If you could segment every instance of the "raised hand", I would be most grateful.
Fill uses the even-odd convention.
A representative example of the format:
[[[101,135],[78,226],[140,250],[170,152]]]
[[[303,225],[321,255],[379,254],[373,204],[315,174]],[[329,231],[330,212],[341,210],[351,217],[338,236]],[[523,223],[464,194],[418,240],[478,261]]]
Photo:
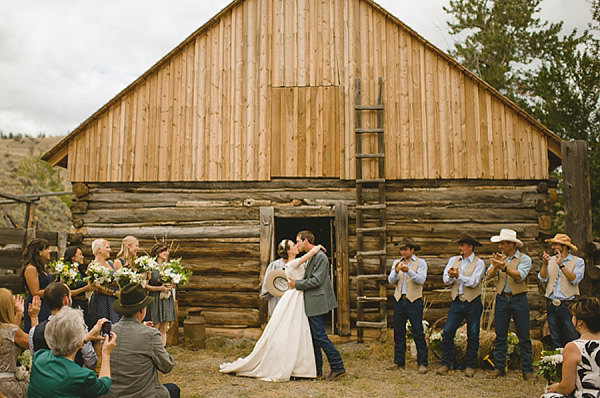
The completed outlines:
[[[102,349],[102,353],[107,355],[111,355],[110,354],[116,345],[116,343],[117,337],[115,333],[111,331],[109,336],[108,334],[104,336],[104,343]]]
[[[542,257],[544,266],[545,264],[546,266],[549,262],[551,258],[551,256],[545,251],[544,250]]]
[[[37,295],[32,297],[32,303],[29,304],[28,311],[30,318],[37,318],[40,311],[41,305],[41,298]]]
[[[18,313],[24,313],[24,301],[21,295],[13,295],[13,300],[15,308],[15,311]]]

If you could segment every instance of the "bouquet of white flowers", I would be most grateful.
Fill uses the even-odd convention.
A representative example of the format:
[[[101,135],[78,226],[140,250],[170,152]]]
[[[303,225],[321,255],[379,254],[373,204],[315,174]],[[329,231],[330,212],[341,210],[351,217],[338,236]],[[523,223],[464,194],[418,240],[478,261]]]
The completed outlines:
[[[60,258],[59,260],[51,262],[47,265],[54,270],[58,278],[63,281],[66,285],[70,287],[74,287],[76,282],[81,281],[81,277],[78,269],[79,265],[78,263],[65,262],[63,258]]]
[[[180,287],[189,281],[192,274],[192,272],[186,269],[181,265],[180,260],[182,259],[174,259],[164,263],[160,272],[161,281],[166,284],[171,284],[176,287]],[[166,298],[170,297],[171,291],[167,292],[160,293],[160,298]]]
[[[136,266],[139,273],[151,272],[155,270],[160,270],[160,267],[155,258],[148,256],[142,256],[137,258],[134,262]]]
[[[105,285],[111,283],[113,280],[113,275],[111,274],[111,270],[105,267],[94,261],[88,265],[86,272],[87,276],[84,279],[84,281],[88,281],[90,283],[97,283],[101,285]]]
[[[562,375],[563,351],[564,349],[560,348],[556,350],[543,350],[541,354],[542,358],[538,361],[534,362],[534,365],[538,366],[539,368],[536,374],[543,376],[547,380],[548,384],[562,381]]]
[[[406,322],[406,338],[409,339],[413,339],[414,337],[412,329],[412,325],[409,319]],[[425,320],[422,320],[422,324],[424,333],[426,335],[430,332],[429,322]]]
[[[142,279],[142,275],[135,271],[125,266],[124,266],[115,271],[114,276],[114,280],[118,283],[121,288],[125,286],[130,283],[141,283]]]

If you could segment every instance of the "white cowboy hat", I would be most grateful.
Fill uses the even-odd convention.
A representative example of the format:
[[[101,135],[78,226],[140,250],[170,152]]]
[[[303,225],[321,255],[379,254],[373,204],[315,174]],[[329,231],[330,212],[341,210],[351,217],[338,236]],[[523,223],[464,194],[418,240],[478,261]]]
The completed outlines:
[[[288,288],[287,282],[287,278],[283,269],[278,269],[270,272],[267,276],[265,281],[265,285],[267,290],[272,296],[277,297],[281,297]]]
[[[516,244],[517,247],[522,247],[523,245],[522,241],[518,240],[516,231],[509,229],[501,229],[500,234],[501,235],[494,236],[490,238],[491,242],[499,242],[504,241],[517,243]]]

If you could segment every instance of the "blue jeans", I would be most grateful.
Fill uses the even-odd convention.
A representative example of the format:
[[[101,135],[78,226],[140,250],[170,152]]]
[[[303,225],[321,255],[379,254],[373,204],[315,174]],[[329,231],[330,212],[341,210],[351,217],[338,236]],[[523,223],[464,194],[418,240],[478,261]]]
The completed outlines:
[[[467,345],[465,361],[466,368],[475,368],[479,345],[480,319],[482,313],[483,307],[480,296],[470,302],[466,301],[454,300],[451,304],[448,314],[443,333],[442,344],[442,365],[452,367],[454,355],[454,338],[457,330],[463,320],[466,320],[467,326],[467,336],[468,340]]]
[[[325,352],[332,372],[345,372],[345,370],[341,356],[330,340],[326,333],[323,321],[323,316],[320,315],[308,317],[311,333],[315,358],[317,375],[322,375],[322,370],[323,362],[321,349]]]
[[[568,302],[562,302],[560,306],[557,307],[553,305],[551,300],[547,299],[547,318],[551,336],[555,348],[562,348],[569,342],[579,338],[579,334],[576,330],[572,322],[572,316],[567,306]]]
[[[529,307],[526,294],[522,293],[511,298],[500,295],[496,295],[495,313],[494,317],[496,338],[495,337],[493,354],[494,360],[494,368],[503,372],[505,372],[507,351],[508,347],[507,342],[507,337],[510,323],[511,315],[514,321],[518,336],[520,352],[522,373],[533,373],[532,345],[530,337],[530,318]]]
[[[394,310],[394,333],[395,351],[394,362],[400,366],[405,366],[406,338],[406,324],[407,318],[411,322],[414,339],[417,350],[417,363],[424,366],[428,366],[428,354],[422,322],[423,318],[423,303],[421,298],[420,298],[411,303],[409,300],[403,300],[395,301]]]

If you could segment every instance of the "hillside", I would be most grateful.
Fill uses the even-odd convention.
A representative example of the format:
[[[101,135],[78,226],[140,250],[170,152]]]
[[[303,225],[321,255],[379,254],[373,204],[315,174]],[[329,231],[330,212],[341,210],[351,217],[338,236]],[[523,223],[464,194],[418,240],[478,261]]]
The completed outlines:
[[[35,194],[53,191],[70,191],[70,184],[67,178],[66,170],[59,168],[53,173],[46,169],[42,163],[37,158],[51,148],[63,138],[59,136],[41,138],[27,137],[5,138],[0,139],[0,192],[18,195]],[[65,202],[69,200],[69,196],[61,198],[56,197],[45,197],[38,200],[35,215],[38,229],[57,231],[68,231],[71,225],[69,208]],[[0,223],[3,227],[11,227],[13,222],[18,227],[23,227],[24,221],[25,206],[21,204],[1,204]],[[6,200],[0,197],[0,202]]]

